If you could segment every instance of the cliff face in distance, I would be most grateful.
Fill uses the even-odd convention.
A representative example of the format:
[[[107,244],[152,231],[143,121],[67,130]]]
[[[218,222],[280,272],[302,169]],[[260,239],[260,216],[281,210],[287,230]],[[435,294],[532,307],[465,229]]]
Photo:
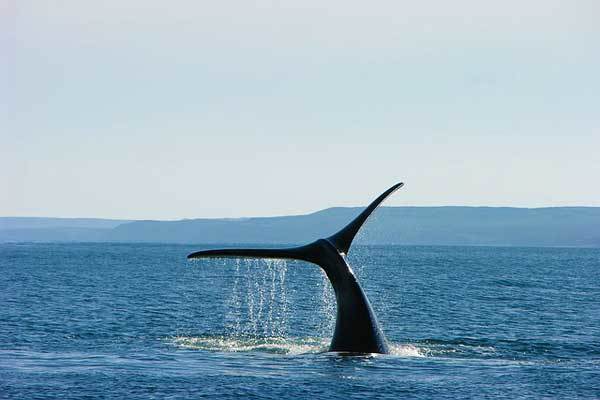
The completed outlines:
[[[509,208],[505,207],[383,207],[376,211],[360,232],[355,242],[362,244],[529,246],[567,246],[600,247],[600,207]],[[222,243],[288,244],[306,242],[330,235],[349,222],[362,208],[332,208],[306,215],[234,219],[195,219],[172,221],[128,221],[93,219],[23,218],[13,217],[0,219],[0,242],[142,242],[215,244]]]

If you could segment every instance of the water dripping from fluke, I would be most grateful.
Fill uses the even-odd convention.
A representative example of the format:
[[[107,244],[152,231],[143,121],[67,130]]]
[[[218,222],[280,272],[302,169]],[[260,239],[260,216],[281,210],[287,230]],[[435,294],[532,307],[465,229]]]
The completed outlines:
[[[227,333],[233,337],[240,337],[244,336],[256,338],[265,337],[286,337],[288,333],[288,323],[289,319],[285,280],[287,267],[286,260],[269,260],[235,259],[235,275],[229,296],[226,302],[228,310],[224,320]]]

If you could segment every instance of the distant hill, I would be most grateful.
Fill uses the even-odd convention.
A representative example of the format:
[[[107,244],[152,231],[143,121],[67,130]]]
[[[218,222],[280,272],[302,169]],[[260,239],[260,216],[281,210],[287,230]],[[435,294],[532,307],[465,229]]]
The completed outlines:
[[[53,242],[76,241],[104,241],[108,231],[124,223],[132,222],[128,220],[124,220],[89,218],[55,218],[33,217],[0,217],[0,242]]]
[[[356,243],[369,244],[448,245],[535,246],[569,246],[600,247],[600,207],[511,208],[507,207],[383,207],[378,209],[361,231]],[[193,219],[174,221],[134,221],[91,219],[33,218],[0,218],[0,242],[42,241],[47,242],[151,242],[174,243],[244,243],[267,244],[301,243],[332,234],[352,219],[363,208],[332,208],[306,215],[234,219]]]

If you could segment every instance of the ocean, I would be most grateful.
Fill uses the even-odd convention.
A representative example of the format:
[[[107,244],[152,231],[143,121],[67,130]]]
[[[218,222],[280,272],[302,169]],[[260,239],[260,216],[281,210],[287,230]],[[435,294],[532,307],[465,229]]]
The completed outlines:
[[[270,399],[299,399],[366,398],[399,399],[515,398],[600,399],[600,249],[575,248],[455,247],[417,246],[353,246],[349,260],[373,306],[382,327],[393,348],[393,354],[350,357],[326,352],[335,322],[335,298],[327,280],[317,266],[302,262],[253,260],[186,260],[186,254],[209,246],[157,244],[0,244],[0,398],[29,399],[241,398]]]

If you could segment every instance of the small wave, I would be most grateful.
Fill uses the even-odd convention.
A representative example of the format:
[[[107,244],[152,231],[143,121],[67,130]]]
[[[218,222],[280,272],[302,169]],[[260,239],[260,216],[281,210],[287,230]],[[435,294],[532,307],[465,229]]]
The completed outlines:
[[[441,339],[425,339],[415,342],[415,346],[428,356],[437,357],[468,358],[493,358],[498,356],[498,349],[489,342],[484,340],[466,339],[440,340]]]
[[[439,357],[476,359],[526,361],[548,362],[552,363],[573,360],[585,360],[600,354],[600,346],[583,343],[548,339],[544,340],[523,338],[517,339],[463,338],[449,339],[424,339],[418,340],[413,343],[418,349],[422,349],[427,356]]]

